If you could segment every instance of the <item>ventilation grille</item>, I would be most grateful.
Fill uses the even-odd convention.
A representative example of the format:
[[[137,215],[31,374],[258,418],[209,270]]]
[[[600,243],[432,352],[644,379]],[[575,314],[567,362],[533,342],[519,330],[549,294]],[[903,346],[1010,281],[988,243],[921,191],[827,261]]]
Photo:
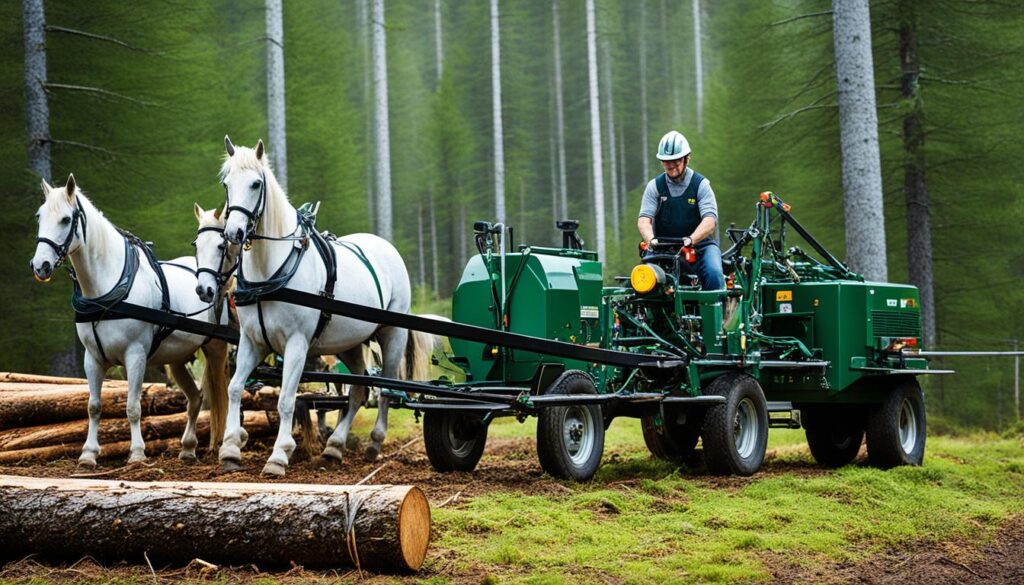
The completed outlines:
[[[920,312],[916,310],[893,311],[873,310],[872,317],[874,336],[879,337],[920,337],[921,330],[920,319]]]

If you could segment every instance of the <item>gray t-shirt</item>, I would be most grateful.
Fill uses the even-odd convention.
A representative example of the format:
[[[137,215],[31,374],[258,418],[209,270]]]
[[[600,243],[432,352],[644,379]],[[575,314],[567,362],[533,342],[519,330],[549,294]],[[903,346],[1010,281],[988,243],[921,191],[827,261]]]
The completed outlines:
[[[705,179],[698,187],[697,202],[701,218],[711,216],[718,220],[717,202],[709,180]],[[659,198],[655,180],[651,179],[647,185],[643,194],[639,217],[645,217],[654,218],[658,208]],[[690,184],[694,172],[692,168],[687,168],[680,182],[676,182],[668,178],[666,182],[671,197],[681,197]]]

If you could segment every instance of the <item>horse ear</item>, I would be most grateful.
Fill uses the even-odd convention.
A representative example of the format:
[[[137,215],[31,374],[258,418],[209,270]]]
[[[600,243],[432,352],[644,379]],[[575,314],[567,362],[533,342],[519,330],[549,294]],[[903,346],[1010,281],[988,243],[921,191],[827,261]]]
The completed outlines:
[[[235,152],[235,148],[227,134],[224,139],[225,148],[228,156],[233,156]]]
[[[53,188],[51,187],[45,179],[41,179],[41,188],[43,193],[44,199],[51,192]]]
[[[220,220],[222,214],[223,208],[216,208],[214,211],[214,217],[216,220]]]
[[[204,210],[202,209],[198,203],[194,203],[194,213],[197,220],[200,219],[202,214]]]
[[[69,174],[69,177],[66,184],[66,194],[69,199],[73,198],[75,196],[76,188],[76,182],[73,174]]]
[[[265,150],[264,144],[260,138],[256,147],[256,156],[258,160],[262,160]]]

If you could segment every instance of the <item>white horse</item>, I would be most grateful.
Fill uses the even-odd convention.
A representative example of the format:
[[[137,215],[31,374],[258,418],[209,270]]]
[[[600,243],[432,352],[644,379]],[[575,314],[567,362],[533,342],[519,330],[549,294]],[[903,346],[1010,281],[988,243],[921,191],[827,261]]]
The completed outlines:
[[[273,351],[284,357],[279,406],[280,424],[277,440],[262,473],[283,476],[296,444],[291,435],[297,388],[307,353],[339,355],[352,372],[364,372],[363,343],[375,337],[383,351],[383,376],[394,378],[419,377],[426,368],[427,353],[422,349],[431,337],[425,334],[410,334],[407,330],[336,316],[330,319],[316,337],[321,311],[278,301],[259,301],[238,306],[241,335],[235,371],[229,385],[229,411],[220,458],[226,470],[239,468],[244,441],[239,424],[240,398],[245,380],[264,357]],[[295,265],[285,287],[322,295],[328,279],[327,265],[308,240],[304,243],[297,213],[274,176],[261,140],[254,149],[234,146],[225,136],[227,156],[220,172],[227,200],[224,234],[229,243],[246,244],[240,264],[239,285],[264,282]],[[352,234],[331,242],[337,279],[332,298],[408,314],[411,307],[411,288],[406,268],[400,255],[389,242],[371,234]],[[361,386],[350,391],[348,411],[328,440],[321,455],[327,460],[340,461],[351,424],[368,391]],[[365,457],[376,459],[386,435],[388,403],[386,397],[379,401],[377,419]],[[309,253],[297,254],[302,245],[307,245]],[[200,288],[206,288],[208,276],[205,272]]]
[[[115,228],[77,187],[72,174],[63,188],[54,188],[43,181],[44,202],[36,213],[39,225],[36,252],[29,265],[38,281],[48,281],[65,259],[70,260],[77,281],[76,308],[103,312],[120,300],[152,309],[163,309],[163,292],[157,268],[164,274],[169,310],[208,322],[215,322],[217,312],[226,320],[226,312],[201,303],[192,292],[197,284],[195,257],[184,257],[153,267],[140,240]],[[79,338],[87,350],[84,361],[90,391],[88,436],[78,463],[84,467],[95,467],[100,448],[97,435],[101,409],[102,382],[108,368],[115,365],[124,365],[128,381],[127,417],[131,428],[130,463],[146,460],[140,423],[141,413],[140,395],[146,364],[169,365],[174,379],[188,398],[188,420],[182,439],[181,459],[194,462],[197,443],[196,423],[205,393],[210,409],[211,447],[216,445],[222,434],[227,401],[226,382],[227,343],[184,332],[169,332],[147,322],[125,318],[80,322],[76,326]],[[206,360],[200,392],[185,366],[201,348]]]

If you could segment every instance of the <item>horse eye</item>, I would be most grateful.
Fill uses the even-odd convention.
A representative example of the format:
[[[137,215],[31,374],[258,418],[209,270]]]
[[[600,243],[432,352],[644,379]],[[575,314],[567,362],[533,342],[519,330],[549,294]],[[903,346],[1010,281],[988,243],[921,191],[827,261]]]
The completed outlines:
[[[68,225],[71,221],[71,219],[68,215],[61,220],[61,224],[64,225]]]
[[[256,190],[259,189],[261,185],[261,181],[257,180],[252,183],[251,188],[252,190]]]
[[[218,245],[218,250],[224,251],[225,250],[227,246],[225,242],[224,244],[223,242]]]

